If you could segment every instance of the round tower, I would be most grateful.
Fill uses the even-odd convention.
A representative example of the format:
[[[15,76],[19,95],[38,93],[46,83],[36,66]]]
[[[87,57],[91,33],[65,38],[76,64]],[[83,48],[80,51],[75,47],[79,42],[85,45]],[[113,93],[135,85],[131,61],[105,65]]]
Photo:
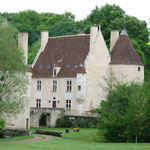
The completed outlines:
[[[143,82],[144,80],[144,65],[141,60],[134,47],[132,44],[130,39],[125,29],[123,29],[119,37],[119,38],[115,44],[111,52],[111,60],[110,64],[112,71],[114,74],[114,75],[118,81],[122,81],[127,83],[130,82],[134,81],[135,82]]]

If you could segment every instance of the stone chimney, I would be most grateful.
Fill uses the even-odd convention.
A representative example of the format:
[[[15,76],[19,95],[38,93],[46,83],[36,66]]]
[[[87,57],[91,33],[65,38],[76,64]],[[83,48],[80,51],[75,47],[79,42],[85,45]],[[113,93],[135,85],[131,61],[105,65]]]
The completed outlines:
[[[24,51],[25,61],[25,62],[27,66],[28,60],[28,33],[26,32],[19,32],[18,35],[18,47],[22,49]]]
[[[45,30],[41,32],[41,51],[43,51],[48,41],[48,39],[49,35],[48,30]]]
[[[110,45],[110,52],[111,52],[115,44],[119,37],[119,30],[112,30],[111,32]]]
[[[98,26],[94,25],[95,26],[91,26],[90,31],[90,49],[91,47],[94,43],[96,39],[96,37],[98,33]]]

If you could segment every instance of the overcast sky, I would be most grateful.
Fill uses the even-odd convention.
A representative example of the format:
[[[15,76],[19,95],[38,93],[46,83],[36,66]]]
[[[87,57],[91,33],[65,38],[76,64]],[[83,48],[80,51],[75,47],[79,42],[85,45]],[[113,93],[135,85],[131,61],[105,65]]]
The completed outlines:
[[[106,3],[110,4],[114,4],[119,5],[122,9],[126,11],[126,14],[137,17],[138,19],[142,20],[146,20],[148,24],[148,21],[150,17],[150,0],[0,0],[0,12],[17,12],[30,9],[32,10],[36,10],[38,12],[50,12],[62,14],[63,13],[66,11],[72,12],[76,17],[76,20],[82,20],[80,19],[86,18],[86,16],[90,14],[91,10],[93,10],[97,4],[98,7],[104,6]]]

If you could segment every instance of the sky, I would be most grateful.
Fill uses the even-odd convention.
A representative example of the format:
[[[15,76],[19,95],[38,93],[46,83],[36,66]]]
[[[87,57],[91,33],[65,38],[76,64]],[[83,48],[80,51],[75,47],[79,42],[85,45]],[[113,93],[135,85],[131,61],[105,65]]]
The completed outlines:
[[[49,12],[61,14],[65,12],[66,11],[71,12],[76,16],[76,20],[81,20],[87,17],[90,13],[95,7],[96,5],[99,7],[104,6],[106,3],[111,4],[115,4],[120,6],[126,13],[127,14],[131,16],[134,16],[141,20],[146,20],[147,24],[148,23],[150,16],[150,0],[0,0],[0,12],[17,12],[30,9],[39,12]]]

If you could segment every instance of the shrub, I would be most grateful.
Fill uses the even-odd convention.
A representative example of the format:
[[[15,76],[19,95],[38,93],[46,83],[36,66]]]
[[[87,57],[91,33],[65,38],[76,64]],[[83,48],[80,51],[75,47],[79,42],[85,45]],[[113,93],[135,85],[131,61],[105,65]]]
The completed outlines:
[[[76,118],[75,123],[76,128],[77,127],[86,128],[93,128],[97,127],[97,118]]]
[[[103,134],[106,139],[110,142],[150,142],[150,128],[149,130],[150,122],[150,100],[149,85],[144,84],[140,85],[136,83],[131,83],[130,85],[128,84],[117,84],[114,89],[110,90],[107,96],[107,100],[101,102],[101,104],[97,111],[99,114],[99,124],[98,129],[99,127],[100,132],[103,131]]]
[[[68,118],[70,117],[65,116],[61,116],[63,117],[58,118],[56,122],[56,127],[66,127],[69,128],[67,127],[72,127],[72,123],[70,119]]]
[[[36,134],[40,134],[49,135],[61,137],[62,136],[62,132],[58,132],[50,131],[36,130]]]
[[[3,136],[3,134],[5,126],[5,120],[0,117],[0,138],[4,137]]]
[[[12,136],[10,137],[17,136],[22,136],[29,135],[29,131],[25,130],[17,130],[9,129],[5,129],[4,132],[4,136]]]

